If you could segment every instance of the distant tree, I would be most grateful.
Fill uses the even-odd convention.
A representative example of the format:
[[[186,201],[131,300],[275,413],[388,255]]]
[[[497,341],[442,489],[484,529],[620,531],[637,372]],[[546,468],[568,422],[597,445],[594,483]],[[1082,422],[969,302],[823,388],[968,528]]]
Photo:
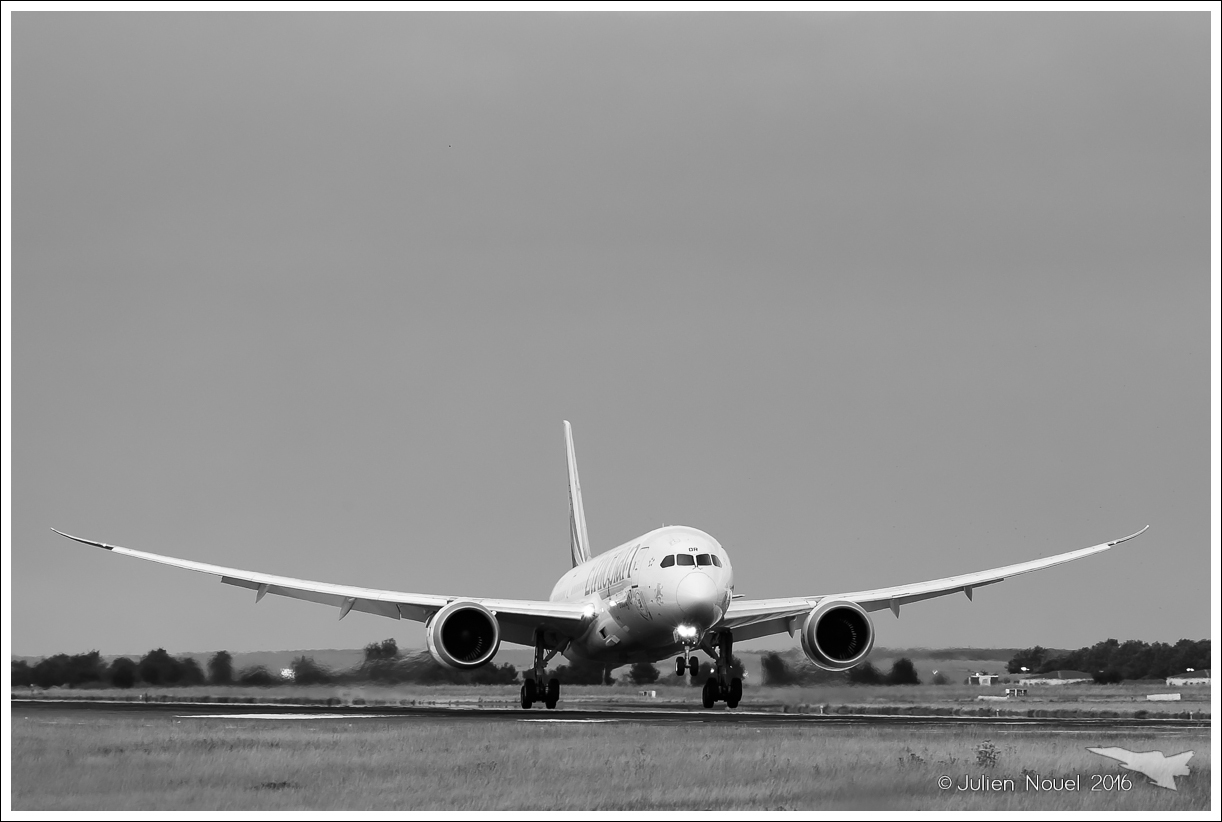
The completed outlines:
[[[447,684],[510,684],[518,681],[518,670],[511,664],[494,665],[490,663],[471,670],[458,670],[438,663],[426,649],[421,651],[389,659],[368,659],[347,677],[359,681],[371,681],[383,683],[410,683],[426,685]]]
[[[1090,646],[1052,656],[1039,665],[1038,671],[1044,673],[1061,669],[1100,672],[1115,672],[1123,679],[1162,678],[1192,668],[1203,669],[1209,667],[1211,656],[1211,640],[1194,641],[1183,638],[1172,646],[1162,643],[1148,643],[1138,640],[1121,641],[1109,639]],[[1012,667],[1016,660],[1011,660]]]
[[[312,658],[303,655],[293,660],[290,666],[293,673],[293,681],[297,684],[304,685],[327,684],[333,680],[333,674],[329,669],[315,662]]]
[[[1197,671],[1209,669],[1211,665],[1211,641],[1207,639],[1196,641],[1182,639],[1177,642],[1172,650],[1172,669],[1169,674],[1183,673],[1191,668]]]
[[[104,667],[101,661],[100,653],[95,650],[87,653],[74,655],[58,654],[39,661],[31,670],[32,683],[44,688],[59,686],[76,687],[81,685],[102,682],[104,678]]]
[[[796,684],[796,677],[794,673],[780,654],[775,652],[767,652],[761,658],[761,662],[764,685],[785,686]]]
[[[511,664],[494,665],[489,663],[473,670],[456,672],[466,677],[469,684],[490,685],[517,683],[518,679],[518,670]]]
[[[1093,675],[1094,682],[1098,684],[1116,684],[1122,681],[1123,677],[1120,671],[1114,668],[1110,668],[1106,670],[1097,672]]]
[[[26,660],[11,660],[11,687],[30,687],[33,683],[33,669]]]
[[[394,660],[399,654],[395,638],[389,638],[379,643],[370,643],[364,647],[365,661],[368,663],[383,660]]]
[[[185,686],[203,685],[206,681],[206,677],[198,661],[191,657],[176,658],[179,668],[179,677],[178,684]]]
[[[245,686],[250,686],[265,687],[277,684],[280,681],[275,677],[263,666],[253,666],[241,670],[238,675],[238,683]]]
[[[880,671],[871,663],[867,661],[853,668],[848,671],[848,679],[851,684],[860,684],[871,685],[882,684],[884,681],[884,677]]]
[[[232,662],[232,657],[229,652],[222,650],[215,653],[208,663],[209,682],[214,685],[232,685],[234,674]]]
[[[608,673],[605,666],[599,663],[573,662],[567,665],[562,665],[555,669],[554,675],[562,684],[581,685],[591,685],[606,684],[605,680]]]
[[[934,673],[934,675],[931,681],[933,685],[945,685],[949,683],[949,678],[942,672],[939,671]]]
[[[176,685],[180,677],[180,672],[174,660],[163,647],[149,652],[143,656],[138,664],[138,674],[141,680],[150,685]]]
[[[775,652],[765,653],[761,658],[763,685],[795,685],[806,686],[841,683],[847,680],[845,673],[828,671],[816,666],[796,649],[780,654]]]
[[[903,657],[896,660],[893,664],[886,678],[886,683],[892,685],[917,685],[921,684],[914,665],[910,659]]]
[[[703,687],[704,682],[710,677],[717,677],[716,662],[707,660],[700,663],[697,675],[692,677],[689,684]],[[741,679],[744,677],[745,667],[741,659],[736,656],[732,656],[731,660],[729,677]]]
[[[109,665],[107,674],[110,684],[114,687],[127,689],[134,686],[137,679],[137,664],[128,657],[120,657],[113,660]]]
[[[144,655],[137,664],[137,674],[140,680],[149,685],[162,685],[164,667],[165,669],[169,654],[163,649],[157,649]]]
[[[1048,649],[1038,646],[1018,651],[1007,664],[1007,672],[1013,674],[1039,671],[1049,657]]]
[[[58,687],[64,685],[67,658],[66,654],[59,654],[38,661],[33,667],[31,672],[33,683],[41,688]]]
[[[634,684],[640,685],[651,684],[657,681],[660,677],[660,672],[657,667],[650,663],[646,662],[637,662],[631,666],[628,677]]]

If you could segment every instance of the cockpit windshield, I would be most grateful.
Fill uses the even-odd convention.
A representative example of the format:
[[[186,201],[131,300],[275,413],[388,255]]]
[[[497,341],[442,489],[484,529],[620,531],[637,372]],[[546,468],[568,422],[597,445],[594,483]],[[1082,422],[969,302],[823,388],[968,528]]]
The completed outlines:
[[[700,554],[696,555],[688,554],[679,554],[665,556],[659,563],[660,567],[665,568],[671,567],[677,564],[681,566],[708,566],[723,567],[719,557],[715,554]]]

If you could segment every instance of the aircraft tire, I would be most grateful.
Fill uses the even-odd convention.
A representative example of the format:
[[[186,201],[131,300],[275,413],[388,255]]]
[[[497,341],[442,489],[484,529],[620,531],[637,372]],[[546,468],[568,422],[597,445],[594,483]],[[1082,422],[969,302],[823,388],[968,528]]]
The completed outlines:
[[[558,702],[560,694],[560,684],[558,679],[553,678],[548,681],[545,698],[545,704],[548,709],[554,709]]]
[[[695,656],[691,656],[688,661],[689,669],[692,676],[696,676],[699,671],[699,660]]]
[[[527,678],[523,686],[522,703],[524,708],[530,708],[534,702],[539,701],[539,696],[534,678]]]
[[[713,707],[717,698],[717,684],[715,679],[711,677],[706,681],[702,691],[702,703],[704,708],[709,709]]]
[[[742,694],[742,683],[740,678],[732,678],[730,682],[729,692],[726,699],[728,708],[736,708],[741,700]]]
[[[686,660],[682,657],[676,657],[676,675],[680,677],[684,676],[687,667]]]
[[[520,690],[520,704],[523,709],[528,709],[532,707],[532,700],[527,699],[526,687],[524,684]]]

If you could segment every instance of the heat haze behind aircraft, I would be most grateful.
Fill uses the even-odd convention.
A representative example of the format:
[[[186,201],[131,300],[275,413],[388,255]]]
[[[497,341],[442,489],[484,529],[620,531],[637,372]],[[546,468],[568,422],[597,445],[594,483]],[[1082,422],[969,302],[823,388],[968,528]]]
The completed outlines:
[[[528,708],[538,701],[553,709],[559,700],[560,684],[554,677],[544,684],[546,665],[558,653],[571,660],[615,665],[657,661],[674,655],[677,673],[698,672],[697,650],[714,659],[717,671],[704,683],[703,704],[707,709],[720,700],[735,708],[742,697],[742,682],[731,673],[733,642],[782,633],[797,634],[804,653],[817,667],[840,672],[864,662],[873,647],[875,634],[869,613],[889,609],[898,617],[901,606],[962,591],[970,601],[975,589],[1017,575],[1079,559],[1111,548],[1142,533],[1050,557],[941,579],[862,591],[765,599],[744,599],[734,596],[734,571],[728,552],[710,534],[693,527],[674,525],[655,529],[595,557],[589,542],[571,428],[564,422],[568,467],[572,568],[556,583],[548,601],[464,597],[380,590],[312,581],[229,568],[133,550],[59,533],[73,540],[137,558],[219,576],[224,583],[254,590],[256,603],[268,594],[302,599],[337,608],[341,619],[354,610],[391,618],[424,622],[428,650],[439,663],[458,669],[472,669],[491,662],[502,641],[534,647],[534,665],[521,690],[521,706]]]

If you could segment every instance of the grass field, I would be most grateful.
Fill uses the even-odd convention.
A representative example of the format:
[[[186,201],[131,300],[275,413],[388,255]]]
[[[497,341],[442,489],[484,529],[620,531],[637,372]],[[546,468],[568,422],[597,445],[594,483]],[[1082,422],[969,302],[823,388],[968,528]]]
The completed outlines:
[[[11,708],[13,810],[479,810],[503,809],[746,810],[1204,810],[1209,808],[1211,771],[1209,728],[1056,734],[1040,729],[922,728],[919,732],[874,726],[764,727],[697,723],[671,725],[415,719],[389,720],[377,718],[287,721],[181,718],[159,714],[96,714],[68,711],[23,713],[20,704]],[[1178,792],[1160,788],[1085,749],[1089,745],[1177,753],[1192,749],[1191,776],[1178,778]],[[956,784],[981,775],[1015,782],[994,792],[943,790],[936,783],[945,774]],[[1082,776],[1080,791],[1027,789],[1025,773],[1058,778]],[[1096,775],[1132,777],[1128,788],[1093,790]],[[523,718],[558,718],[563,714],[536,712]]]

